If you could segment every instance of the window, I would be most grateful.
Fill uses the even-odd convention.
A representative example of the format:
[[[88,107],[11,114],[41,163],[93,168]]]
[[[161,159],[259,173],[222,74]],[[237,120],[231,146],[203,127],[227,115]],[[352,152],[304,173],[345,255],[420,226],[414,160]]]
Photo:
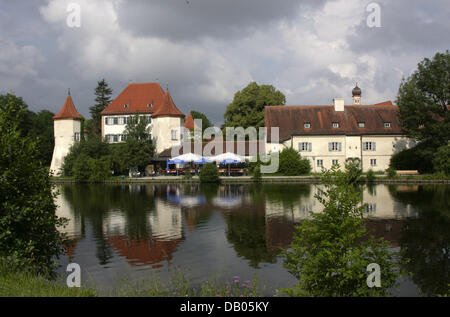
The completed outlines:
[[[342,143],[340,142],[330,142],[329,145],[329,151],[341,151],[342,149]]]
[[[370,165],[372,166],[376,166],[377,164],[376,159],[370,159]]]
[[[74,135],[74,140],[76,141],[80,141],[80,133],[76,132]]]
[[[177,140],[177,130],[172,130],[171,133],[172,140]]]
[[[305,122],[304,124],[304,128],[308,129],[311,128],[311,124],[309,122]]]
[[[385,128],[390,128],[391,127],[391,123],[389,122],[385,122],[384,125]]]
[[[366,151],[375,151],[376,149],[376,142],[363,142],[363,150]]]
[[[118,142],[119,140],[119,135],[113,135],[113,142]]]
[[[123,117],[119,117],[118,119],[118,123],[119,125],[123,125],[125,121],[125,118]]]
[[[147,116],[147,120],[148,124],[151,124],[152,120],[151,116]]]
[[[299,145],[299,151],[302,152],[311,152],[312,150],[312,143],[306,142],[300,142]]]
[[[318,159],[317,162],[317,167],[323,167],[323,160],[322,159]]]
[[[333,124],[333,128],[339,128],[339,123],[337,122],[333,122],[332,126]]]
[[[338,160],[334,159],[332,161],[332,165],[336,165],[340,162]]]
[[[108,117],[105,117],[105,125],[109,125],[110,123],[108,122],[110,122]]]
[[[359,128],[365,128],[365,122],[359,122],[358,125]]]
[[[376,203],[368,203],[365,208],[366,210],[366,212],[371,213],[376,212]]]
[[[128,108],[130,106],[128,104],[124,104],[124,108]]]
[[[121,134],[120,137],[120,142],[125,142],[126,140],[126,135],[125,134]]]
[[[152,107],[152,104],[148,104],[147,107],[150,108]]]

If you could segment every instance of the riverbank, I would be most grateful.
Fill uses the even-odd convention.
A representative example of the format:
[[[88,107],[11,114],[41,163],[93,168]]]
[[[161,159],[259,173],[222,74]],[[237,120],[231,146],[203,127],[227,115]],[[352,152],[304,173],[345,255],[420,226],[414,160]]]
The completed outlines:
[[[194,176],[190,179],[186,179],[182,176],[157,176],[155,177],[148,177],[130,178],[112,177],[102,182],[106,184],[176,184],[183,183],[187,184],[192,183],[199,183],[200,181],[198,176]],[[395,178],[389,178],[384,175],[376,175],[375,179],[370,183],[377,184],[450,184],[450,178],[445,178],[435,175],[421,175],[399,176]],[[308,175],[304,176],[263,176],[261,179],[261,183],[298,183],[319,184],[321,181],[319,175]],[[221,176],[220,179],[222,184],[246,184],[254,182],[251,176],[239,176],[233,177]],[[69,184],[76,183],[75,178],[65,177],[51,177],[52,182],[59,184]],[[365,176],[363,176],[361,182],[366,182]]]

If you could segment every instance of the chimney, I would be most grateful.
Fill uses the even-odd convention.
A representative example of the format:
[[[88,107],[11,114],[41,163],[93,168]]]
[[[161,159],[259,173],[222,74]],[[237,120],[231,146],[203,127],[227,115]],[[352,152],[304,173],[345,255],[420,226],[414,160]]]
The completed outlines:
[[[344,98],[335,98],[333,99],[334,107],[335,111],[338,112],[343,112],[344,110]]]

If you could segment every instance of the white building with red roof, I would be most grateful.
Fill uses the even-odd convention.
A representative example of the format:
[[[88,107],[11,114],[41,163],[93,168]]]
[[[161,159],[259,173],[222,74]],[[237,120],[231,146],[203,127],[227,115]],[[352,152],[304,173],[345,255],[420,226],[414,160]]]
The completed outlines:
[[[182,128],[184,124],[185,115],[177,108],[168,90],[164,91],[158,83],[134,83],[129,85],[101,112],[102,120],[102,136],[106,142],[112,143],[123,142],[125,139],[125,129],[128,118],[138,115],[148,121],[149,132],[156,148],[156,153],[159,153],[166,149],[181,143]]]

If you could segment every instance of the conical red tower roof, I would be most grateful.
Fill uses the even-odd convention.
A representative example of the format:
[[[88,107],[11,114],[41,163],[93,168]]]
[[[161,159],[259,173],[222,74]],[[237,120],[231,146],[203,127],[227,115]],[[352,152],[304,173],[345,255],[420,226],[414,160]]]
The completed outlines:
[[[159,109],[155,111],[152,115],[152,117],[163,116],[176,117],[180,117],[184,118],[185,116],[175,105],[173,101],[169,92],[170,91],[166,91],[164,97],[163,103]]]
[[[193,130],[198,128],[198,126],[196,125],[192,116],[190,112],[188,116],[189,117],[187,117],[185,122],[184,127],[190,130]]]
[[[59,113],[54,116],[53,117],[54,120],[59,119],[81,119],[82,117],[77,111],[73,103],[73,101],[70,95],[68,95],[64,104]]]

